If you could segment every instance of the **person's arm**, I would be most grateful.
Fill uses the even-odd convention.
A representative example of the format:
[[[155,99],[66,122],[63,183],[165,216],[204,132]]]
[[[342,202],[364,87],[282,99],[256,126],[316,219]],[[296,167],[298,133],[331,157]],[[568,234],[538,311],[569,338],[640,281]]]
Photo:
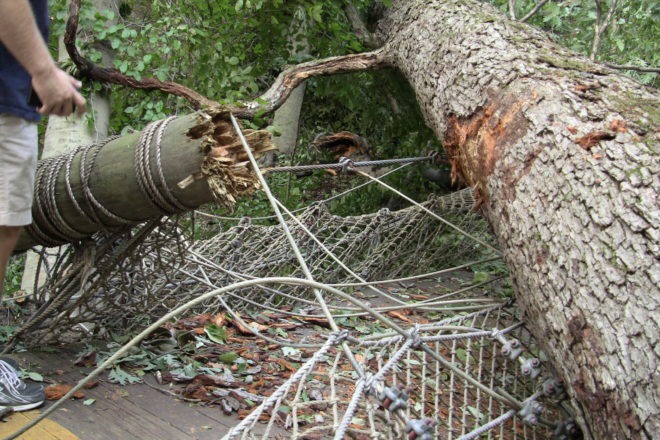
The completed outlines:
[[[81,114],[85,109],[85,100],[77,90],[81,83],[57,67],[50,54],[36,24],[31,7],[28,0],[0,0],[0,41],[26,70],[32,77],[32,86],[42,102],[42,106],[38,109],[41,114],[56,114],[62,116],[66,116],[72,113],[75,107]]]

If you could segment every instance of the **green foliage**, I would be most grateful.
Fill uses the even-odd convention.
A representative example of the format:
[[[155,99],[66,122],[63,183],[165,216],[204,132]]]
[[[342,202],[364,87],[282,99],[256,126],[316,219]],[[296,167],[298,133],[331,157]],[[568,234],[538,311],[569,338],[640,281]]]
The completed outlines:
[[[4,294],[9,296],[20,289],[25,260],[25,254],[21,254],[11,258],[6,270],[4,286]]]
[[[215,324],[208,324],[204,329],[206,334],[210,340],[216,343],[222,344],[226,343],[227,333],[226,329]]]
[[[118,366],[114,366],[110,371],[108,375],[108,379],[112,382],[117,383],[121,385],[125,385],[129,384],[138,383],[142,380],[139,376],[132,374]]]
[[[619,0],[613,19],[603,36],[597,60],[625,65],[631,64],[642,67],[657,66],[660,62],[660,3],[646,0]],[[547,2],[528,22],[550,32],[559,43],[571,49],[587,55],[591,53],[594,36],[594,24],[597,16],[595,0],[562,0]],[[656,87],[660,86],[658,75],[653,73],[639,73],[630,71],[629,74],[642,82]],[[523,17],[539,0],[517,0],[516,5],[516,17]],[[489,0],[503,11],[508,10],[508,0]],[[607,15],[612,0],[604,0],[603,15]]]
[[[276,74],[288,65],[310,58],[363,50],[361,46],[350,32],[347,23],[337,19],[342,16],[342,1],[325,2],[305,0],[288,1],[274,0],[224,2],[192,1],[153,1],[134,0],[122,2],[123,16],[110,11],[94,11],[92,2],[83,2],[80,21],[81,36],[79,42],[86,56],[95,62],[101,62],[100,46],[110,47],[114,53],[114,66],[123,73],[138,79],[148,77],[177,82],[220,102],[235,102],[254,98],[271,84]],[[137,92],[133,90],[118,89],[113,92],[114,108],[112,127],[118,132],[126,126],[138,127],[168,114],[190,111],[189,105],[183,100],[156,92]],[[61,34],[67,14],[64,0],[51,1],[55,20],[54,33]],[[309,55],[299,55],[298,46],[309,45]]]

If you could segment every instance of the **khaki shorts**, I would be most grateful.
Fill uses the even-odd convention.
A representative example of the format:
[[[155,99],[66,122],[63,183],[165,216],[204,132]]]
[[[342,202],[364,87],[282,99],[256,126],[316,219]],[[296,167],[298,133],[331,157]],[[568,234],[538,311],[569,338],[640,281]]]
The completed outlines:
[[[37,124],[9,114],[0,114],[0,226],[25,226],[32,222],[31,210],[38,150],[38,143]]]

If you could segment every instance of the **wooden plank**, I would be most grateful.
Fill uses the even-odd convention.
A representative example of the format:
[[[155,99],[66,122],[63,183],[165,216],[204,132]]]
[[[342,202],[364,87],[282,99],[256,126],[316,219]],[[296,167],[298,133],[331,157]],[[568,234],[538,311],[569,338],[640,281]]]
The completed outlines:
[[[16,439],[22,440],[80,440],[80,438],[56,422],[50,419],[46,419]],[[0,423],[0,437],[5,437],[13,433],[28,423],[40,414],[39,410],[26,411],[28,412],[13,413],[7,417],[5,423]]]
[[[218,440],[240,421],[237,417],[224,415],[220,408],[187,403],[144,384],[122,386],[110,383],[101,377],[98,387],[83,390],[85,399],[67,401],[50,416],[52,420],[84,440],[145,439],[172,440]],[[48,380],[74,385],[92,369],[75,366],[72,360],[78,356],[75,348],[63,348],[57,352],[30,352],[13,355],[25,369],[41,373]],[[96,399],[90,406],[82,403],[88,399]],[[59,437],[38,437],[34,440],[49,439]],[[75,437],[65,437],[61,440],[68,440]],[[53,403],[47,402],[45,408]]]

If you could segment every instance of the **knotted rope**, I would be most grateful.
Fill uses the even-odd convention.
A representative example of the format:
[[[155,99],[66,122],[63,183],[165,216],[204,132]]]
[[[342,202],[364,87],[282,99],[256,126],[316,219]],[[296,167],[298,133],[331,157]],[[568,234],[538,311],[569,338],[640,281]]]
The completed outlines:
[[[106,139],[102,142],[78,147],[70,152],[40,161],[36,170],[33,215],[33,223],[25,229],[37,243],[47,246],[55,246],[71,242],[76,242],[92,234],[79,224],[75,224],[63,213],[62,206],[61,186],[64,186],[68,201],[78,215],[93,228],[104,231],[115,228],[119,225],[134,225],[143,220],[128,218],[111,211],[99,201],[92,189],[91,178],[95,168],[96,159],[103,148],[119,137],[115,136]],[[150,124],[144,129],[135,148],[134,161],[134,172],[140,189],[146,200],[162,214],[166,215],[187,211],[191,209],[177,199],[167,185],[161,162],[162,139],[167,126],[177,117],[170,117]],[[78,176],[71,174],[77,159],[78,161]]]

